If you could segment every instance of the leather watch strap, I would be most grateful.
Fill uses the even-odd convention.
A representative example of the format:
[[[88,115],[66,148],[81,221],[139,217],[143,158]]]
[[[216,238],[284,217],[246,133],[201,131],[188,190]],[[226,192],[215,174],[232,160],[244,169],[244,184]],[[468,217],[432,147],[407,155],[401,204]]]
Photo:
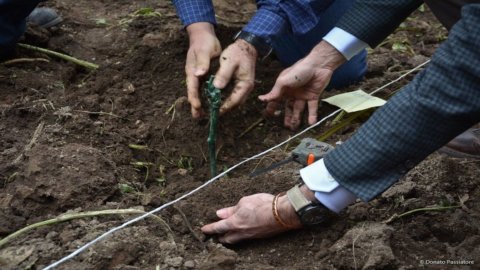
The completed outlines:
[[[289,201],[292,205],[297,213],[300,212],[298,211],[308,205],[312,204],[312,202],[307,199],[303,194],[298,185],[295,185],[294,187],[287,191],[287,196],[289,200]]]

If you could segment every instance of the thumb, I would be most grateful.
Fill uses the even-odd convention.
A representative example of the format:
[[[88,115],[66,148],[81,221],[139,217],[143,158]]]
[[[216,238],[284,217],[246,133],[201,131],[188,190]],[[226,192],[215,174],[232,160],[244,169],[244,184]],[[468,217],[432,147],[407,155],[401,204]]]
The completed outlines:
[[[235,210],[235,206],[231,206],[233,207],[229,207],[217,210],[217,212],[216,213],[219,218],[224,219],[228,218],[233,215]]]
[[[261,95],[258,97],[261,101],[266,102],[278,101],[281,100],[283,94],[285,89],[286,89],[286,85],[284,84],[282,80],[278,79],[270,92],[266,94],[262,95]]]
[[[205,75],[208,72],[210,64],[210,55],[206,53],[198,53],[195,58],[195,68],[194,75],[198,77],[201,76]]]

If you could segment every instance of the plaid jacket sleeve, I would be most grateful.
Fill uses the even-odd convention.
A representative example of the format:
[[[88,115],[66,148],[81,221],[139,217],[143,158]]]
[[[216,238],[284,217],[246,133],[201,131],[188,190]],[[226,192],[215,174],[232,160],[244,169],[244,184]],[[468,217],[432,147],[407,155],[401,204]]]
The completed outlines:
[[[461,19],[452,29],[447,40],[439,47],[428,67],[423,71],[410,83],[374,114],[358,131],[353,137],[333,151],[325,159],[325,164],[328,170],[339,183],[365,201],[371,200],[390,186],[428,155],[468,128],[480,121],[480,40],[480,4],[470,4],[463,7]]]
[[[366,43],[373,48],[379,44],[398,27],[401,22],[423,3],[423,0],[358,0],[346,14],[342,17],[337,25],[340,28],[353,35]]]

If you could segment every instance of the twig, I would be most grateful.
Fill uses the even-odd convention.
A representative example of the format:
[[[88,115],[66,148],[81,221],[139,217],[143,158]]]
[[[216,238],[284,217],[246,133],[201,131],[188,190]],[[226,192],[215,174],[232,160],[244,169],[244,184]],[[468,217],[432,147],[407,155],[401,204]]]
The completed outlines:
[[[204,242],[202,240],[196,233],[191,225],[191,224],[184,213],[178,206],[174,205],[173,208],[178,211],[182,218],[185,224],[189,230],[196,240],[197,240],[201,243],[204,244]]]
[[[433,207],[421,208],[408,211],[399,215],[397,214],[392,215],[390,218],[384,221],[383,222],[383,223],[388,224],[396,220],[409,215],[419,212],[436,211],[440,211],[458,208],[461,208],[461,206],[447,206],[443,207],[439,206],[441,207]]]
[[[2,63],[1,64],[6,66],[18,64],[23,63],[42,62],[46,62],[47,63],[51,62],[47,59],[43,58],[16,58],[18,59],[14,59],[6,61]]]
[[[116,210],[107,210],[84,212],[63,214],[55,218],[33,224],[30,225],[15,232],[0,240],[0,248],[15,238],[33,229],[49,225],[51,225],[75,219],[108,215],[113,215],[136,214],[145,214],[145,212],[141,210],[135,209],[120,209]],[[168,225],[164,220],[157,216],[152,216],[153,218],[161,223],[164,230],[167,234],[170,241],[174,242],[174,240],[172,232]]]
[[[116,115],[112,113],[104,112],[96,112],[80,110],[74,110],[74,112],[84,113],[88,114],[97,115],[103,115],[110,116],[118,118],[123,118],[123,117]]]
[[[68,55],[57,52],[42,48],[26,44],[20,43],[18,43],[18,46],[27,49],[39,52],[44,53],[48,55],[54,56],[69,62],[71,62],[78,65],[88,69],[98,69],[99,67],[100,66],[93,63],[78,59]]]
[[[239,135],[238,134],[237,138],[241,138],[252,130],[258,125],[264,121],[265,119],[266,118],[262,117],[260,118],[252,124],[244,131]]]
[[[352,243],[352,252],[354,263],[354,268],[357,269],[357,265],[355,253],[355,243],[361,235],[362,232],[363,234],[363,229],[365,225],[365,223],[363,223],[359,233],[353,240]]]
[[[25,147],[23,152],[12,162],[12,165],[14,165],[18,164],[23,157],[25,153],[26,152],[30,150],[37,141],[43,130],[45,123],[44,121],[41,121],[34,132],[30,141]]]

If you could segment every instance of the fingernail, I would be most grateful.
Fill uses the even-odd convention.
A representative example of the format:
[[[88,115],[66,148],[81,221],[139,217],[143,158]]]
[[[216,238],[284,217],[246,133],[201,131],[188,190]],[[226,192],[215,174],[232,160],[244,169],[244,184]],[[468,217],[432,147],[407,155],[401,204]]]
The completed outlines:
[[[194,76],[200,76],[204,75],[205,71],[206,70],[200,69],[196,69],[194,74],[196,75]]]

